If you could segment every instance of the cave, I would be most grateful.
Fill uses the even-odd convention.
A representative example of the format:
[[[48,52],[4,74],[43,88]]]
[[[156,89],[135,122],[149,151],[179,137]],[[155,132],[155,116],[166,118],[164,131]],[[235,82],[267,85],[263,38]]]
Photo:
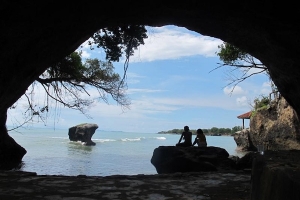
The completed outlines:
[[[47,0],[42,2],[15,2],[5,1],[1,3],[1,47],[1,75],[0,98],[1,102],[0,113],[4,115],[7,109],[23,95],[30,84],[50,65],[58,61],[75,50],[95,32],[101,28],[109,26],[117,26],[127,24],[143,24],[149,26],[155,26],[174,25],[183,27],[201,34],[217,38],[230,43],[249,53],[260,60],[268,68],[271,77],[280,92],[297,113],[300,113],[300,105],[298,101],[300,96],[299,77],[300,73],[298,64],[299,46],[300,41],[298,39],[300,30],[298,20],[298,7],[293,3],[285,4],[269,1],[211,2],[205,2],[193,1],[172,3],[153,1],[144,5],[138,4],[134,1],[124,2],[78,2],[70,4],[65,2],[55,3]]]
[[[78,1],[70,3],[63,1],[54,1],[46,0],[42,1],[1,1],[0,24],[1,28],[0,37],[1,59],[0,88],[0,126],[1,146],[8,136],[5,126],[7,110],[21,97],[34,80],[52,64],[57,62],[74,51],[95,32],[101,28],[112,26],[116,26],[132,24],[138,24],[150,26],[157,26],[174,25],[187,28],[200,34],[217,38],[236,46],[260,60],[268,69],[271,77],[281,94],[294,109],[299,116],[300,106],[299,100],[300,96],[300,65],[298,61],[300,40],[296,39],[300,36],[299,9],[297,2],[251,1],[239,1],[221,2],[192,0],[181,2],[152,1],[145,3],[133,1]],[[21,153],[26,153],[22,148]]]

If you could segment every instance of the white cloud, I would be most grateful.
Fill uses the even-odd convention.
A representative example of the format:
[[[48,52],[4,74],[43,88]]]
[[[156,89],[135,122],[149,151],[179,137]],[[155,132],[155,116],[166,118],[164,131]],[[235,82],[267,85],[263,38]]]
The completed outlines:
[[[132,100],[129,109],[123,108],[115,103],[111,104],[107,104],[102,101],[96,102],[89,108],[88,113],[93,119],[88,119],[83,115],[70,109],[61,107],[59,110],[51,110],[54,112],[59,112],[52,114],[58,118],[49,118],[47,122],[48,125],[56,124],[61,127],[69,127],[84,122],[101,124],[101,129],[108,130],[139,131],[151,131],[157,129],[159,124],[160,130],[168,130],[164,128],[166,123],[171,123],[169,126],[173,128],[177,127],[176,122],[169,119],[159,119],[158,116],[165,114],[171,115],[175,112],[183,112],[187,109],[198,109],[210,107],[211,108],[219,108],[227,110],[237,110],[244,111],[243,105],[245,106],[246,99],[244,97],[239,100],[240,106],[237,107],[234,101],[230,97],[226,98],[222,98],[217,96],[206,96],[202,98],[198,97],[194,98],[186,97],[188,98],[163,98],[145,97],[141,96],[137,99]],[[21,117],[20,112],[14,112],[14,116],[20,117]],[[142,125],[142,123],[147,123],[148,125]],[[11,115],[9,116],[10,120],[13,116]],[[139,92],[148,92],[146,90]],[[194,119],[185,119],[189,121]],[[89,92],[93,94],[93,92]]]
[[[177,59],[188,56],[192,56],[201,55],[207,57],[217,56],[214,54],[218,49],[218,45],[223,43],[221,40],[212,38],[212,37],[203,36],[199,34],[193,34],[190,32],[184,31],[184,33],[181,29],[166,27],[156,27],[151,29],[148,33],[148,37],[145,41],[145,45],[141,45],[138,50],[135,51],[135,55],[131,58],[131,62],[148,62],[158,60]]]
[[[167,98],[139,97],[139,99],[133,99],[129,109],[124,108],[123,110],[121,106],[114,104],[109,105],[103,102],[95,102],[89,111],[90,114],[93,118],[98,119],[102,118],[113,119],[117,121],[122,120],[128,120],[130,119],[134,121],[138,120],[139,121],[143,119],[148,118],[151,116],[156,117],[157,114],[170,113],[180,110],[184,110],[187,108],[192,108],[196,109],[208,107],[213,108],[219,108],[227,110],[245,110],[240,108],[244,105],[249,106],[241,103],[241,104],[238,108],[232,99],[228,98],[224,99],[215,97],[209,97],[207,96],[204,98]],[[241,99],[245,101],[247,99]]]
[[[128,94],[141,93],[152,93],[161,92],[164,90],[159,90],[145,89],[133,89],[135,88],[126,90],[127,95]]]
[[[242,107],[249,106],[249,104],[248,100],[246,96],[242,96],[242,97],[236,99],[236,102],[239,107]]]
[[[90,58],[91,56],[92,55],[85,50],[83,50],[82,53],[82,57],[85,58]]]
[[[139,75],[135,73],[126,72],[128,73],[126,73],[127,77],[127,81],[126,79],[127,83],[133,84],[137,84],[140,83],[140,79],[144,78],[144,76]]]
[[[269,82],[263,82],[262,87],[271,87],[271,83]]]
[[[162,98],[147,98],[142,101],[147,102],[147,104],[151,104],[151,109],[155,109],[157,105],[161,105],[158,107],[164,107],[169,109],[167,110],[175,110],[184,109],[188,107],[193,108],[203,108],[207,107],[214,108],[221,108],[227,110],[237,110],[236,106],[232,100],[233,99],[227,98],[221,98],[216,95],[217,96],[212,96],[198,97],[192,98],[186,97],[188,98],[166,98],[168,97]]]
[[[228,86],[223,89],[223,92],[227,95],[237,95],[246,94],[246,93],[241,87],[237,85],[238,86],[232,86],[230,87]]]
[[[182,28],[174,26],[165,26],[163,27],[146,27],[148,32],[147,31],[148,38],[144,40],[145,45],[140,45],[133,55],[130,59],[130,63],[137,62],[150,62],[156,60],[178,59],[189,56],[198,56],[211,57],[216,56],[215,52],[218,51],[218,46],[224,42],[219,39],[201,35],[197,33],[189,31],[185,28]],[[102,59],[104,59],[105,54],[102,49],[95,48],[94,50],[90,50],[87,39],[78,49],[78,51],[83,51],[83,58],[89,58],[93,54]]]
[[[272,91],[271,86],[271,82],[267,81],[269,82],[264,82],[261,87],[261,90],[260,91],[262,95],[269,95]]]
[[[142,76],[136,73],[128,72],[127,73],[127,77],[130,78],[144,78],[144,76]]]

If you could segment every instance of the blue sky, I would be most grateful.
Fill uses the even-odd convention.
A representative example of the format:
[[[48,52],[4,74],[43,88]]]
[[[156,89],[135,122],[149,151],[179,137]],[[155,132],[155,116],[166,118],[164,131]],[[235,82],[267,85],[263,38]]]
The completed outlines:
[[[50,111],[47,118],[44,122],[36,121],[30,124],[34,127],[61,128],[67,128],[84,122],[98,124],[100,130],[135,132],[146,132],[153,133],[170,130],[176,128],[180,129],[187,125],[192,129],[202,128],[207,129],[214,127],[223,128],[231,128],[235,126],[242,126],[242,120],[236,117],[251,110],[251,105],[254,99],[263,95],[268,95],[271,90],[268,77],[263,74],[256,75],[238,84],[233,91],[233,85],[228,85],[232,80],[232,76],[237,75],[238,71],[233,74],[230,67],[224,67],[214,70],[221,61],[216,55],[219,46],[223,42],[218,39],[201,35],[183,28],[174,26],[166,26],[162,27],[147,27],[149,37],[145,41],[145,45],[141,45],[130,60],[129,67],[127,71],[127,82],[128,88],[126,92],[131,102],[130,109],[123,108],[110,99],[108,104],[102,101],[96,102],[88,109],[89,119],[78,111],[67,109],[53,103],[53,107]],[[83,44],[83,58],[96,58],[103,60],[105,54],[100,49],[90,50],[87,45]],[[11,125],[22,120],[20,115],[22,106],[17,109],[9,110],[7,124]],[[123,76],[123,69],[124,59],[114,65],[116,72]],[[43,102],[45,94],[36,94],[36,98]],[[91,96],[96,95],[95,90],[89,90]],[[249,120],[245,120],[245,126],[249,127]]]

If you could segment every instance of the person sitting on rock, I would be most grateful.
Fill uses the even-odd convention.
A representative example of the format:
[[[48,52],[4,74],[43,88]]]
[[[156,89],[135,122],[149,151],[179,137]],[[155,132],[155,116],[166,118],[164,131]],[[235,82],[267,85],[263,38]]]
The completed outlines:
[[[207,147],[207,144],[206,137],[203,132],[202,129],[198,129],[197,131],[197,135],[192,145],[193,147],[196,143],[198,146],[199,147]]]
[[[192,146],[192,131],[191,133],[188,126],[184,126],[184,131],[182,133],[178,143],[177,142],[176,146],[187,147]],[[181,142],[183,138],[184,142]]]

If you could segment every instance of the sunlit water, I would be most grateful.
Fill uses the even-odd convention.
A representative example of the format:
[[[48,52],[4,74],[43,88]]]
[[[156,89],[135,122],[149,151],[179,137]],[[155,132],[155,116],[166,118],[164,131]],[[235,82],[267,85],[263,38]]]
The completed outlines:
[[[78,175],[99,176],[106,176],[120,174],[124,175],[147,174],[157,174],[155,167],[150,162],[154,149],[160,146],[173,146],[178,142],[180,135],[170,134],[144,133],[116,132],[97,130],[91,139],[97,144],[94,146],[85,146],[78,142],[70,142],[68,135],[68,130],[34,129],[28,130],[19,130],[19,132],[8,132],[15,140],[18,143],[28,151],[23,158],[24,165],[21,170],[26,171],[35,172],[39,175],[67,175],[74,176]],[[236,144],[232,136],[207,136],[208,146],[212,146],[221,147],[227,150],[230,155],[242,156],[236,150]]]

